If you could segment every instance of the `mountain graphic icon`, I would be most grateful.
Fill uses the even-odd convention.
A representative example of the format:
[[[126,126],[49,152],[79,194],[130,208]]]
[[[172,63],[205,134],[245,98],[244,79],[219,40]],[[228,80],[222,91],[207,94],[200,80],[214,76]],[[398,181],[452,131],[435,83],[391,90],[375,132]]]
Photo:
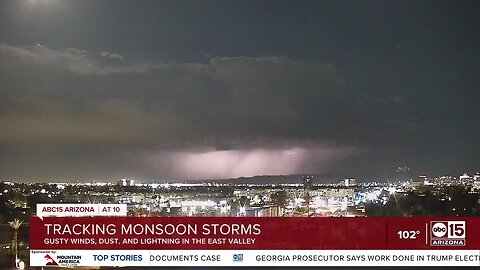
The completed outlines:
[[[43,257],[48,261],[46,264],[48,266],[58,266],[58,263],[48,254]]]

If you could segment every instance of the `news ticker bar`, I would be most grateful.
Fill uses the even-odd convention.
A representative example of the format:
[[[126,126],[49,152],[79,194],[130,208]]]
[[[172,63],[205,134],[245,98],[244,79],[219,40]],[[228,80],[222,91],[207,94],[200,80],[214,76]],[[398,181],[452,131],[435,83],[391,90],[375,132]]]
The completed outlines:
[[[438,249],[463,250],[480,250],[480,218],[439,217],[389,218],[228,218],[199,218],[177,217],[173,218],[151,217],[45,217],[41,219],[33,216],[30,221],[30,249],[35,250],[286,250],[399,250],[434,250]]]
[[[54,251],[46,250],[30,250],[30,266],[60,266],[64,267],[83,266],[93,267],[98,266],[209,266],[335,266],[465,266],[480,267],[480,250],[365,250],[214,250],[179,250],[175,251],[155,250],[150,251],[144,250],[60,250]]]

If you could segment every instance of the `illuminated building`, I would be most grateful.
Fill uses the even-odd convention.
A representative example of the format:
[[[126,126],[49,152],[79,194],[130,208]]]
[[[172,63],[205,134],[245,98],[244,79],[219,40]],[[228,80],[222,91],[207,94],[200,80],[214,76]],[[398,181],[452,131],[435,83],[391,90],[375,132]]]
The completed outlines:
[[[118,180],[117,184],[121,186],[134,186],[134,180],[130,179],[123,178],[119,180]]]
[[[345,179],[341,181],[338,185],[341,186],[351,187],[352,186],[356,186],[357,184],[356,178],[345,178]]]
[[[462,183],[466,183],[471,182],[475,179],[473,177],[468,175],[468,174],[465,173],[459,177],[459,181]]]
[[[424,185],[429,183],[427,182],[429,181],[427,176],[425,175],[421,175],[419,176],[418,177],[417,182],[422,182]]]
[[[453,180],[453,177],[451,176],[441,176],[435,179],[435,184],[440,185],[451,185]]]

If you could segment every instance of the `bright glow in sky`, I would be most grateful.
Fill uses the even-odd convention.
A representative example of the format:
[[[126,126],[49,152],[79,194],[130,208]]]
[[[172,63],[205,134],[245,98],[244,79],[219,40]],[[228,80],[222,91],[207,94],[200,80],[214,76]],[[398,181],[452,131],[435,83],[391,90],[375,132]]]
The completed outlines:
[[[330,146],[313,148],[301,147],[293,147],[285,149],[259,149],[237,150],[226,150],[218,151],[214,149],[205,149],[201,151],[180,151],[170,152],[162,151],[148,156],[147,159],[149,165],[154,167],[159,175],[164,171],[169,171],[172,175],[186,179],[202,179],[247,177],[259,175],[283,175],[309,173],[313,171],[318,172],[324,172],[335,163],[358,152],[358,149],[347,147],[335,147]]]

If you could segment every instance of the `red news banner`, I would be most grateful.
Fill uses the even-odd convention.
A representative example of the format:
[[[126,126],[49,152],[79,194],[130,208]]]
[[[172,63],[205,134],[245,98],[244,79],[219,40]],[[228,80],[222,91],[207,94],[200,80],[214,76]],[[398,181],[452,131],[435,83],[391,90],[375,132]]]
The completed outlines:
[[[480,218],[429,217],[401,218],[228,218],[204,218],[118,217],[50,217],[40,218],[32,217],[30,221],[30,249],[35,250],[402,250],[454,249],[465,250],[480,250]]]

